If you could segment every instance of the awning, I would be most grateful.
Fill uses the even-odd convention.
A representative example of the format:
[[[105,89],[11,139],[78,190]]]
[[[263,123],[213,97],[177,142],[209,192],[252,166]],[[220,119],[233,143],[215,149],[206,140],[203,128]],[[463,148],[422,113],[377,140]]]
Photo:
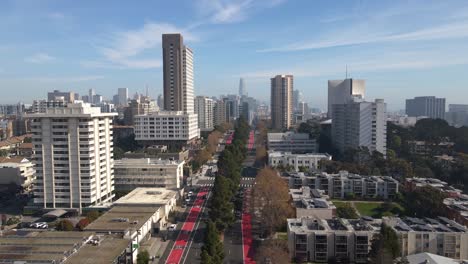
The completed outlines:
[[[48,218],[57,218],[62,216],[68,212],[62,209],[57,209],[52,211],[46,213],[46,214],[43,215],[43,217]]]

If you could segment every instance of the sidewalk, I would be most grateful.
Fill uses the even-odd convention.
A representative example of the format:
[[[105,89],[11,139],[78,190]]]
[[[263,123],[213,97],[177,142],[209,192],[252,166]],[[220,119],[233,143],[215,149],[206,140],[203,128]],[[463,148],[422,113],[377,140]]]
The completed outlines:
[[[155,257],[154,261],[150,261],[150,263],[158,263],[160,259],[167,247],[170,241],[171,240],[164,241],[163,242],[162,237],[156,236],[158,237],[152,237],[147,241],[141,244],[141,250],[147,250],[150,256],[150,258],[154,256]]]

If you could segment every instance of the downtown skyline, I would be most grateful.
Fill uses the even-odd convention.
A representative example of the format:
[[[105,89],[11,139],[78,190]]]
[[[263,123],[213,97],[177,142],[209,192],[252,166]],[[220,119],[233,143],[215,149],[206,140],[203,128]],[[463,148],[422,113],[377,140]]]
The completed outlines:
[[[463,51],[468,49],[468,5],[462,1],[399,1],[388,3],[374,3],[370,1],[342,1],[340,5],[319,1],[178,1],[174,4],[159,1],[134,5],[126,3],[111,7],[111,1],[78,3],[55,1],[43,1],[39,4],[31,1],[7,1],[0,4],[0,27],[4,33],[0,40],[0,89],[3,93],[0,103],[30,102],[42,98],[46,91],[57,89],[64,91],[71,90],[83,95],[92,88],[110,100],[118,87],[129,87],[130,96],[136,92],[144,93],[147,84],[153,98],[163,93],[161,38],[162,33],[181,33],[194,52],[195,87],[196,95],[236,94],[240,77],[244,78],[248,94],[264,101],[269,101],[270,78],[278,74],[293,74],[295,79],[295,89],[301,90],[310,107],[326,109],[327,79],[344,79],[347,66],[349,77],[366,80],[368,91],[366,99],[385,98],[390,110],[404,109],[405,98],[424,95],[446,97],[448,103],[467,103],[460,98],[466,93],[466,81],[463,74],[468,68],[468,58],[463,56]]]

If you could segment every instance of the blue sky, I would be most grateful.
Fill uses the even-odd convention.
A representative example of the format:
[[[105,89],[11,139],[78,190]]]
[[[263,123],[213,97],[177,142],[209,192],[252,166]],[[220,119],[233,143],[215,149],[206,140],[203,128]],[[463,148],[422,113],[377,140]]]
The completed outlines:
[[[260,0],[112,1],[30,0],[26,1],[0,1],[0,103],[27,102],[45,97],[47,91],[55,89],[76,91],[83,95],[90,87],[110,99],[119,87],[128,87],[131,93],[143,92],[147,84],[153,97],[162,92],[161,33],[181,32],[195,55],[195,91],[197,95],[217,95],[237,92],[240,77],[244,76],[249,94],[263,100],[269,100],[269,78],[277,74],[294,74],[295,88],[302,91],[306,100],[313,107],[326,108],[327,80],[344,78],[347,64],[350,77],[367,79],[367,99],[384,98],[391,110],[403,108],[405,98],[421,95],[445,96],[449,103],[468,103],[468,4],[467,0],[453,1],[416,0],[412,1],[378,1]]]

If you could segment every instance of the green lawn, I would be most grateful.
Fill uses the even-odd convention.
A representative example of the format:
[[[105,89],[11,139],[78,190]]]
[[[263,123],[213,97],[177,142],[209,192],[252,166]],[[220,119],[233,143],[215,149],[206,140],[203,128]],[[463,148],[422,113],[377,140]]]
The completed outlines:
[[[354,202],[355,206],[359,212],[362,216],[370,216],[374,218],[380,218],[383,216],[387,216],[400,215],[404,214],[404,208],[400,205],[396,203],[386,204],[382,202],[383,203],[369,202]]]

